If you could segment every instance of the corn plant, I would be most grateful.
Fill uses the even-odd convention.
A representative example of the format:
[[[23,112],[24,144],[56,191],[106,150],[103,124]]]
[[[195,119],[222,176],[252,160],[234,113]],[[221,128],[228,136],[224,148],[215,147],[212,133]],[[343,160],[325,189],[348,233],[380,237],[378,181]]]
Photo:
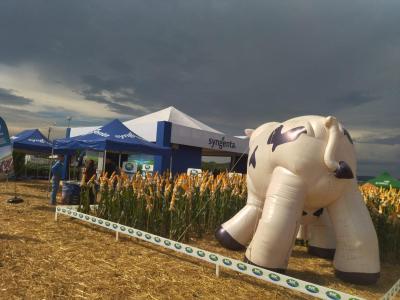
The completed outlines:
[[[142,176],[137,174],[130,178],[125,174],[118,175],[114,174],[102,174],[98,180],[99,187],[97,195],[98,208],[91,212],[99,217],[133,227],[176,240],[188,241],[192,237],[201,237],[205,234],[213,232],[218,226],[233,216],[245,205],[247,197],[246,177],[239,174],[233,174],[223,173],[216,176],[206,172],[199,176],[181,174],[171,178],[169,173]],[[359,187],[370,213],[378,235],[380,251],[382,260],[393,258],[400,262],[400,191],[392,188],[387,190],[370,185]],[[79,210],[86,213],[90,213],[89,198],[89,191],[95,192],[95,178],[91,178],[86,184],[84,177],[81,186],[81,203]]]

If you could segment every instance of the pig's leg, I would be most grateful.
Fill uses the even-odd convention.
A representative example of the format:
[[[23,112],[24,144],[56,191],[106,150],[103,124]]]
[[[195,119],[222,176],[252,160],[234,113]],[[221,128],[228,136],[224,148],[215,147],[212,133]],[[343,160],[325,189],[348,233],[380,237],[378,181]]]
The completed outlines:
[[[301,178],[283,167],[276,167],[273,173],[271,181],[267,191],[266,199],[256,232],[245,254],[245,261],[266,268],[281,271],[287,268],[288,261],[293,247],[302,213],[305,199],[305,186]]]
[[[342,196],[328,207],[328,211],[332,221],[336,237],[336,251],[333,263],[338,277],[345,281],[358,284],[373,284],[378,280],[380,273],[380,269],[379,252],[377,236],[371,218],[357,186],[357,182],[354,180],[344,192]]]
[[[264,199],[257,196],[250,188],[248,191],[248,196],[246,205],[234,216],[231,219],[224,223],[216,230],[215,235],[217,239],[223,247],[232,250],[244,250],[253,236],[255,232],[257,224],[262,212],[262,207],[264,203]]]
[[[323,209],[322,213],[315,222],[308,225],[308,230],[309,235],[308,244],[308,252],[312,255],[323,258],[329,259],[333,259],[335,252],[336,243],[335,240],[335,235],[329,215],[327,209]],[[321,210],[317,210],[314,214],[319,212]]]

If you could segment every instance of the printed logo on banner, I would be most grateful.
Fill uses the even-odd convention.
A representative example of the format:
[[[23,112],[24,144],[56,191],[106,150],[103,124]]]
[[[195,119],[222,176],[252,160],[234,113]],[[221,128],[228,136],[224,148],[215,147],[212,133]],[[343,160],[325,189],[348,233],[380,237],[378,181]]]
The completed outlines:
[[[125,140],[123,139],[130,138],[136,138],[136,136],[131,132],[128,133],[119,135],[115,135],[114,137],[120,139]]]
[[[123,162],[123,164],[122,168],[125,173],[127,173],[132,174],[137,172],[137,164],[135,162],[125,161],[127,162]]]
[[[35,143],[40,143],[44,144],[47,142],[43,139],[37,139],[29,138],[28,141]]]
[[[98,129],[97,129],[93,131],[93,134],[98,135],[102,137],[109,137],[110,135],[108,133],[102,132],[100,128]]]
[[[225,137],[223,137],[220,139],[209,138],[209,145],[213,148],[217,147],[218,148],[221,150],[225,148],[234,149],[236,148],[236,144],[234,142],[230,141],[225,141]]]

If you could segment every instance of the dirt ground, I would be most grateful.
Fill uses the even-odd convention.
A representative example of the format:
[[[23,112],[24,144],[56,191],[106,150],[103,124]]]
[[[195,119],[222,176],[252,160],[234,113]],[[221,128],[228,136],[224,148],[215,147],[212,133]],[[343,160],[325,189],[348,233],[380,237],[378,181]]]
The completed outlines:
[[[114,234],[108,231],[61,215],[58,221],[54,221],[54,207],[48,206],[46,198],[46,183],[38,181],[18,182],[18,195],[25,199],[24,203],[11,205],[5,202],[12,194],[13,184],[0,183],[0,299],[311,299],[309,297],[223,268],[219,279],[215,275],[215,270],[212,265],[149,244],[130,237],[121,236],[119,242],[115,241]],[[296,246],[289,264],[287,275],[369,299],[379,299],[400,277],[400,265],[386,263],[382,265],[381,277],[377,285],[367,287],[347,284],[335,278],[331,261],[310,257],[303,247]],[[243,258],[243,253],[231,252],[220,247],[212,236],[204,239],[190,241],[194,246],[239,259]]]

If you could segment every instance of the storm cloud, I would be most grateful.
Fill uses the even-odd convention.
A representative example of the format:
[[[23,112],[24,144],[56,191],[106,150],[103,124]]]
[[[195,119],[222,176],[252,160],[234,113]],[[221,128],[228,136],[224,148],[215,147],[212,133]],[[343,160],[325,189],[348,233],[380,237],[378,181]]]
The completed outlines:
[[[0,88],[0,105],[3,104],[18,106],[31,104],[34,101],[31,99],[29,99],[15,94],[15,91],[8,89]]]
[[[103,107],[125,120],[172,105],[215,128],[229,134],[242,135],[243,128],[253,128],[268,121],[282,121],[302,114],[336,115],[352,133],[364,132],[358,138],[362,139],[368,136],[370,145],[391,143],[398,145],[397,139],[389,140],[393,135],[387,136],[387,132],[400,128],[400,119],[396,110],[400,103],[400,2],[395,0],[378,2],[370,0],[317,2],[309,0],[292,1],[234,0],[148,0],[144,1],[122,0],[111,2],[103,0],[73,1],[28,1],[6,0],[0,2],[0,36],[4,42],[0,48],[0,64],[12,69],[27,65],[35,71],[38,80],[49,87],[57,86],[69,91],[84,105],[93,104],[93,109]],[[20,82],[18,87],[3,85],[0,81],[0,86],[12,96],[21,97],[20,104],[30,105],[30,95]],[[75,125],[86,123],[98,124],[99,117],[88,118],[78,106],[73,121]],[[42,109],[37,109],[39,117],[51,118],[51,108],[45,116]],[[55,98],[54,108],[63,107],[65,101]],[[395,159],[398,148],[387,148]],[[363,157],[361,170],[369,163],[367,157]],[[371,162],[370,170],[378,167]],[[39,97],[34,99],[37,104],[41,101]],[[43,107],[50,105],[48,100]],[[64,114],[58,112],[57,118]]]

